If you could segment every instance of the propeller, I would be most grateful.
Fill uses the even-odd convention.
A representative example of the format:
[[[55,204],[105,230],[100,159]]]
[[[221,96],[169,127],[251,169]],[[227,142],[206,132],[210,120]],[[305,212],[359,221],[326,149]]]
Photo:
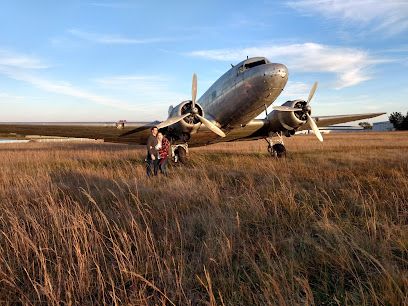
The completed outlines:
[[[195,73],[193,74],[192,83],[192,109],[196,108],[195,107],[197,92],[197,77]]]
[[[157,125],[158,129],[163,128],[174,124],[180,121],[189,116],[193,116],[199,119],[199,121],[203,124],[210,130],[216,134],[222,137],[226,136],[224,132],[213,123],[199,114],[199,110],[196,106],[197,86],[197,77],[195,73],[193,74],[192,83],[192,98],[191,109],[190,113],[185,114],[178,116],[171,117]]]
[[[205,118],[201,116],[198,114],[196,114],[196,115],[203,124],[209,129],[216,134],[222,137],[224,137],[226,136],[224,132],[214,124]]]
[[[306,113],[307,119],[308,124],[309,124],[313,131],[316,136],[320,142],[323,142],[323,138],[322,135],[315,122],[312,118],[308,113]]]
[[[306,116],[307,120],[306,121],[309,125],[318,139],[319,141],[323,142],[323,138],[321,133],[312,117],[308,114],[311,110],[310,103],[316,91],[319,82],[315,82],[310,90],[308,98],[306,102],[306,105],[301,108],[298,108],[286,106],[282,105],[283,106],[273,106],[273,109],[277,111],[290,112],[299,112],[299,111],[303,112]]]
[[[311,89],[308,97],[307,104],[309,104],[314,95],[318,85],[318,82],[315,82]]]
[[[170,117],[170,118],[164,121],[157,125],[158,130],[159,129],[169,126],[178,122],[186,117],[190,115],[190,113],[186,114],[185,114],[178,116]]]

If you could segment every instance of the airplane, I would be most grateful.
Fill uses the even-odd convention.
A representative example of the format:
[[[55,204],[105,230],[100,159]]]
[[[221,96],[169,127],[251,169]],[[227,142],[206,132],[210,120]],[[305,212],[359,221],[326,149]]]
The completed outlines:
[[[306,100],[298,99],[287,101],[280,106],[273,106],[271,112],[267,114],[267,109],[277,98],[283,90],[288,80],[288,69],[284,64],[272,63],[265,57],[251,57],[232,67],[225,73],[197,100],[197,78],[195,73],[192,80],[192,99],[183,101],[174,107],[170,106],[168,112],[168,117],[165,121],[143,122],[129,122],[122,120],[115,122],[48,122],[14,123],[0,122],[0,133],[14,133],[25,135],[57,136],[79,138],[102,139],[106,142],[134,144],[145,144],[152,127],[157,126],[171,141],[171,148],[174,159],[182,162],[186,161],[189,147],[203,146],[221,142],[227,142],[265,139],[268,144],[267,148],[271,156],[282,157],[286,155],[286,149],[284,145],[283,136],[290,137],[300,130],[312,130],[320,142],[324,140],[318,128],[379,116],[386,113],[372,113],[330,116],[311,116],[312,109],[310,103],[315,93],[318,83],[314,83]],[[264,119],[254,119],[264,111],[266,115]]]

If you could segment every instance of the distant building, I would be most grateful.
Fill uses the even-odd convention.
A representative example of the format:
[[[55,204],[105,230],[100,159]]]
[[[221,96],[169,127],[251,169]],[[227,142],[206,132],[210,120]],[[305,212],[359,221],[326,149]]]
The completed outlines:
[[[319,129],[322,134],[337,133],[341,133],[360,132],[369,131],[371,130],[366,130],[359,126],[343,126],[335,125],[333,126],[323,127],[319,128]],[[296,134],[313,134],[315,133],[311,130],[304,130],[296,132]]]
[[[309,134],[313,134],[315,133],[311,130],[300,130],[302,131],[298,131],[297,130],[296,135],[304,135]],[[319,131],[323,134],[328,134],[332,131],[330,130],[322,130],[322,129]]]
[[[373,131],[391,131],[395,130],[391,122],[387,121],[385,121],[381,122],[373,123]]]
[[[332,133],[349,133],[360,132],[364,132],[368,130],[366,130],[360,126],[330,126],[332,127],[327,127],[325,128],[331,130]]]

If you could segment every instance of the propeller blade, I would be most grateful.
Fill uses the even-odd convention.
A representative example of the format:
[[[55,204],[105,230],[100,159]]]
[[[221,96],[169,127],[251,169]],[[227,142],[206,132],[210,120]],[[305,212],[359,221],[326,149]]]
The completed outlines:
[[[214,124],[205,118],[197,114],[196,116],[197,116],[202,123],[203,124],[213,132],[218,135],[222,137],[226,137],[225,133],[219,128]]]
[[[314,95],[318,85],[318,82],[315,82],[310,91],[309,96],[307,102],[307,104],[309,104]]]
[[[321,133],[315,122],[312,118],[308,113],[306,113],[307,117],[307,122],[312,129],[314,133],[319,140],[319,141],[323,142],[323,138]]]
[[[273,110],[281,111],[286,112],[301,111],[303,110],[299,108],[295,108],[287,106],[272,106]]]
[[[197,76],[194,72],[192,80],[192,109],[195,108],[196,99],[197,93]]]
[[[171,117],[157,125],[157,128],[160,129],[174,124],[180,121],[186,117],[192,114],[188,113],[186,114],[185,114],[178,116]]]

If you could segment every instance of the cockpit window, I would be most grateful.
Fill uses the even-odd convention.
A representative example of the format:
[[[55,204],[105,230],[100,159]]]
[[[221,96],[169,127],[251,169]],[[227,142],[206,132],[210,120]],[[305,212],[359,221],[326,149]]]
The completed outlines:
[[[238,67],[238,74],[244,72],[244,71],[252,68],[258,66],[270,63],[266,58],[258,57],[254,57],[256,58],[251,58],[246,60],[242,65]]]
[[[261,59],[263,60],[260,60],[252,62],[245,63],[245,65],[244,65],[246,69],[248,69],[261,65],[266,64],[266,63],[265,59]]]

